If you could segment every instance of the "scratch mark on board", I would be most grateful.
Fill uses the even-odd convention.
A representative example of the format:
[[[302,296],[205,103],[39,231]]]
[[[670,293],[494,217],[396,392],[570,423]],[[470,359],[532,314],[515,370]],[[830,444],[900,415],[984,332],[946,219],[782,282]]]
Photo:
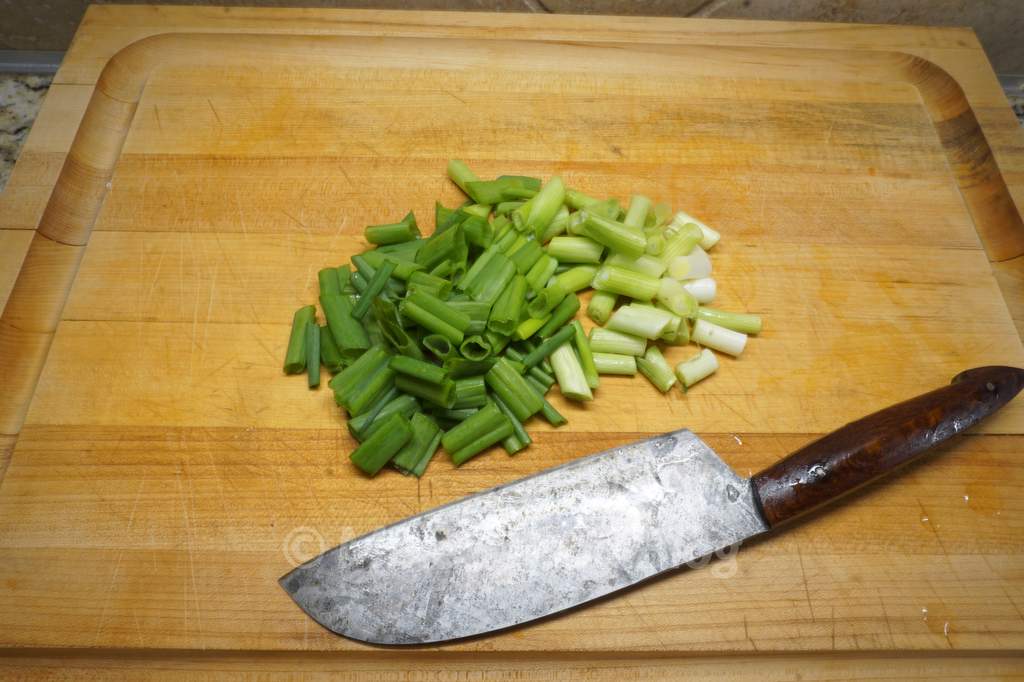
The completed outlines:
[[[211,100],[207,97],[207,102],[211,111],[213,114],[219,126],[222,126],[222,122]]]

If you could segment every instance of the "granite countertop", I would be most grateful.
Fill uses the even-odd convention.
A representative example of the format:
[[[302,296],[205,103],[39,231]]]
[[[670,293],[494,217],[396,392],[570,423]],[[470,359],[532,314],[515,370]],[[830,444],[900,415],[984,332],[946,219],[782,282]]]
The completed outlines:
[[[38,113],[52,79],[52,75],[24,74],[0,74],[0,191],[5,187],[21,148]]]

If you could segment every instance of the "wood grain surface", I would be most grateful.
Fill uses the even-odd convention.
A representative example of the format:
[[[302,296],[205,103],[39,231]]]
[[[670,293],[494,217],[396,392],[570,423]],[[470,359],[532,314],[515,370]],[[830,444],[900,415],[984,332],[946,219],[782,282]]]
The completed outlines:
[[[0,623],[1,669],[14,677],[52,675],[56,666],[99,676],[151,672],[328,672],[338,664],[384,679],[452,673],[496,679],[675,675],[814,679],[857,674],[1006,678],[1021,673],[1024,642],[1024,464],[1024,404],[1019,401],[906,473],[706,569],[668,577],[592,607],[499,636],[396,655],[328,635],[297,610],[275,582],[295,560],[404,516],[582,455],[684,425],[701,434],[742,475],[758,470],[850,420],[944,383],[967,366],[1022,365],[1024,231],[1017,207],[1024,198],[1024,141],[972,33],[966,30],[476,14],[100,6],[89,11],[0,202],[5,308],[0,324],[0,452],[13,452],[0,488]],[[698,215],[724,234],[715,256],[721,307],[761,313],[767,327],[743,355],[690,393],[662,396],[641,380],[607,379],[592,406],[564,405],[571,425],[558,431],[538,425],[535,446],[513,459],[494,452],[455,470],[440,458],[420,482],[390,473],[370,482],[354,474],[344,455],[352,444],[329,397],[279,373],[291,311],[314,298],[316,269],[362,249],[361,228],[413,209],[427,221],[434,199],[457,200],[443,170],[449,157],[464,158],[479,173],[559,174],[580,190],[620,196],[641,192]]]

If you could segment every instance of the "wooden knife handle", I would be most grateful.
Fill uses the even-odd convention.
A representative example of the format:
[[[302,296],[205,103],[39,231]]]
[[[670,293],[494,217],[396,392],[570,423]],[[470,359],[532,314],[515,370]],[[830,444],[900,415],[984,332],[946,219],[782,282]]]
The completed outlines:
[[[1024,370],[1012,367],[990,366],[968,370],[957,375],[949,385],[892,406],[857,420],[811,443],[755,475],[751,482],[769,526],[773,528],[797,518],[887,474],[915,459],[927,450],[961,432],[997,410],[1013,398],[1024,386]]]

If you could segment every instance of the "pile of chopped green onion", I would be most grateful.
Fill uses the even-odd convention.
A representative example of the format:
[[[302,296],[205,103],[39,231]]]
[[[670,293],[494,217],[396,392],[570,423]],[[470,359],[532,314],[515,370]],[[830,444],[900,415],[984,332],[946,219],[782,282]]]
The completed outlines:
[[[719,364],[712,349],[738,357],[748,337],[762,329],[758,315],[730,313],[707,307],[717,292],[708,254],[721,235],[700,221],[642,196],[632,196],[625,211],[615,199],[600,200],[566,188],[557,175],[544,184],[537,178],[511,175],[483,182],[461,161],[448,163],[448,175],[469,198],[455,210],[435,204],[435,231],[424,239],[411,212],[397,223],[366,227],[365,239],[376,247],[352,257],[350,264],[319,270],[320,305],[326,325],[317,325],[315,306],[301,307],[294,316],[283,370],[290,374],[306,372],[310,388],[319,387],[322,364],[333,376],[329,383],[336,403],[348,412],[348,429],[360,444],[350,455],[354,464],[371,477],[389,463],[401,472],[421,476],[440,445],[457,466],[497,443],[514,455],[532,442],[523,425],[537,413],[556,428],[567,421],[545,398],[554,383],[568,400],[590,401],[602,374],[643,375],[659,390],[666,393],[678,382],[685,390],[714,372]],[[657,344],[684,345],[692,341],[702,347],[696,355],[672,369]],[[586,312],[597,325],[588,335],[576,316],[581,307],[579,293],[593,288]]]

